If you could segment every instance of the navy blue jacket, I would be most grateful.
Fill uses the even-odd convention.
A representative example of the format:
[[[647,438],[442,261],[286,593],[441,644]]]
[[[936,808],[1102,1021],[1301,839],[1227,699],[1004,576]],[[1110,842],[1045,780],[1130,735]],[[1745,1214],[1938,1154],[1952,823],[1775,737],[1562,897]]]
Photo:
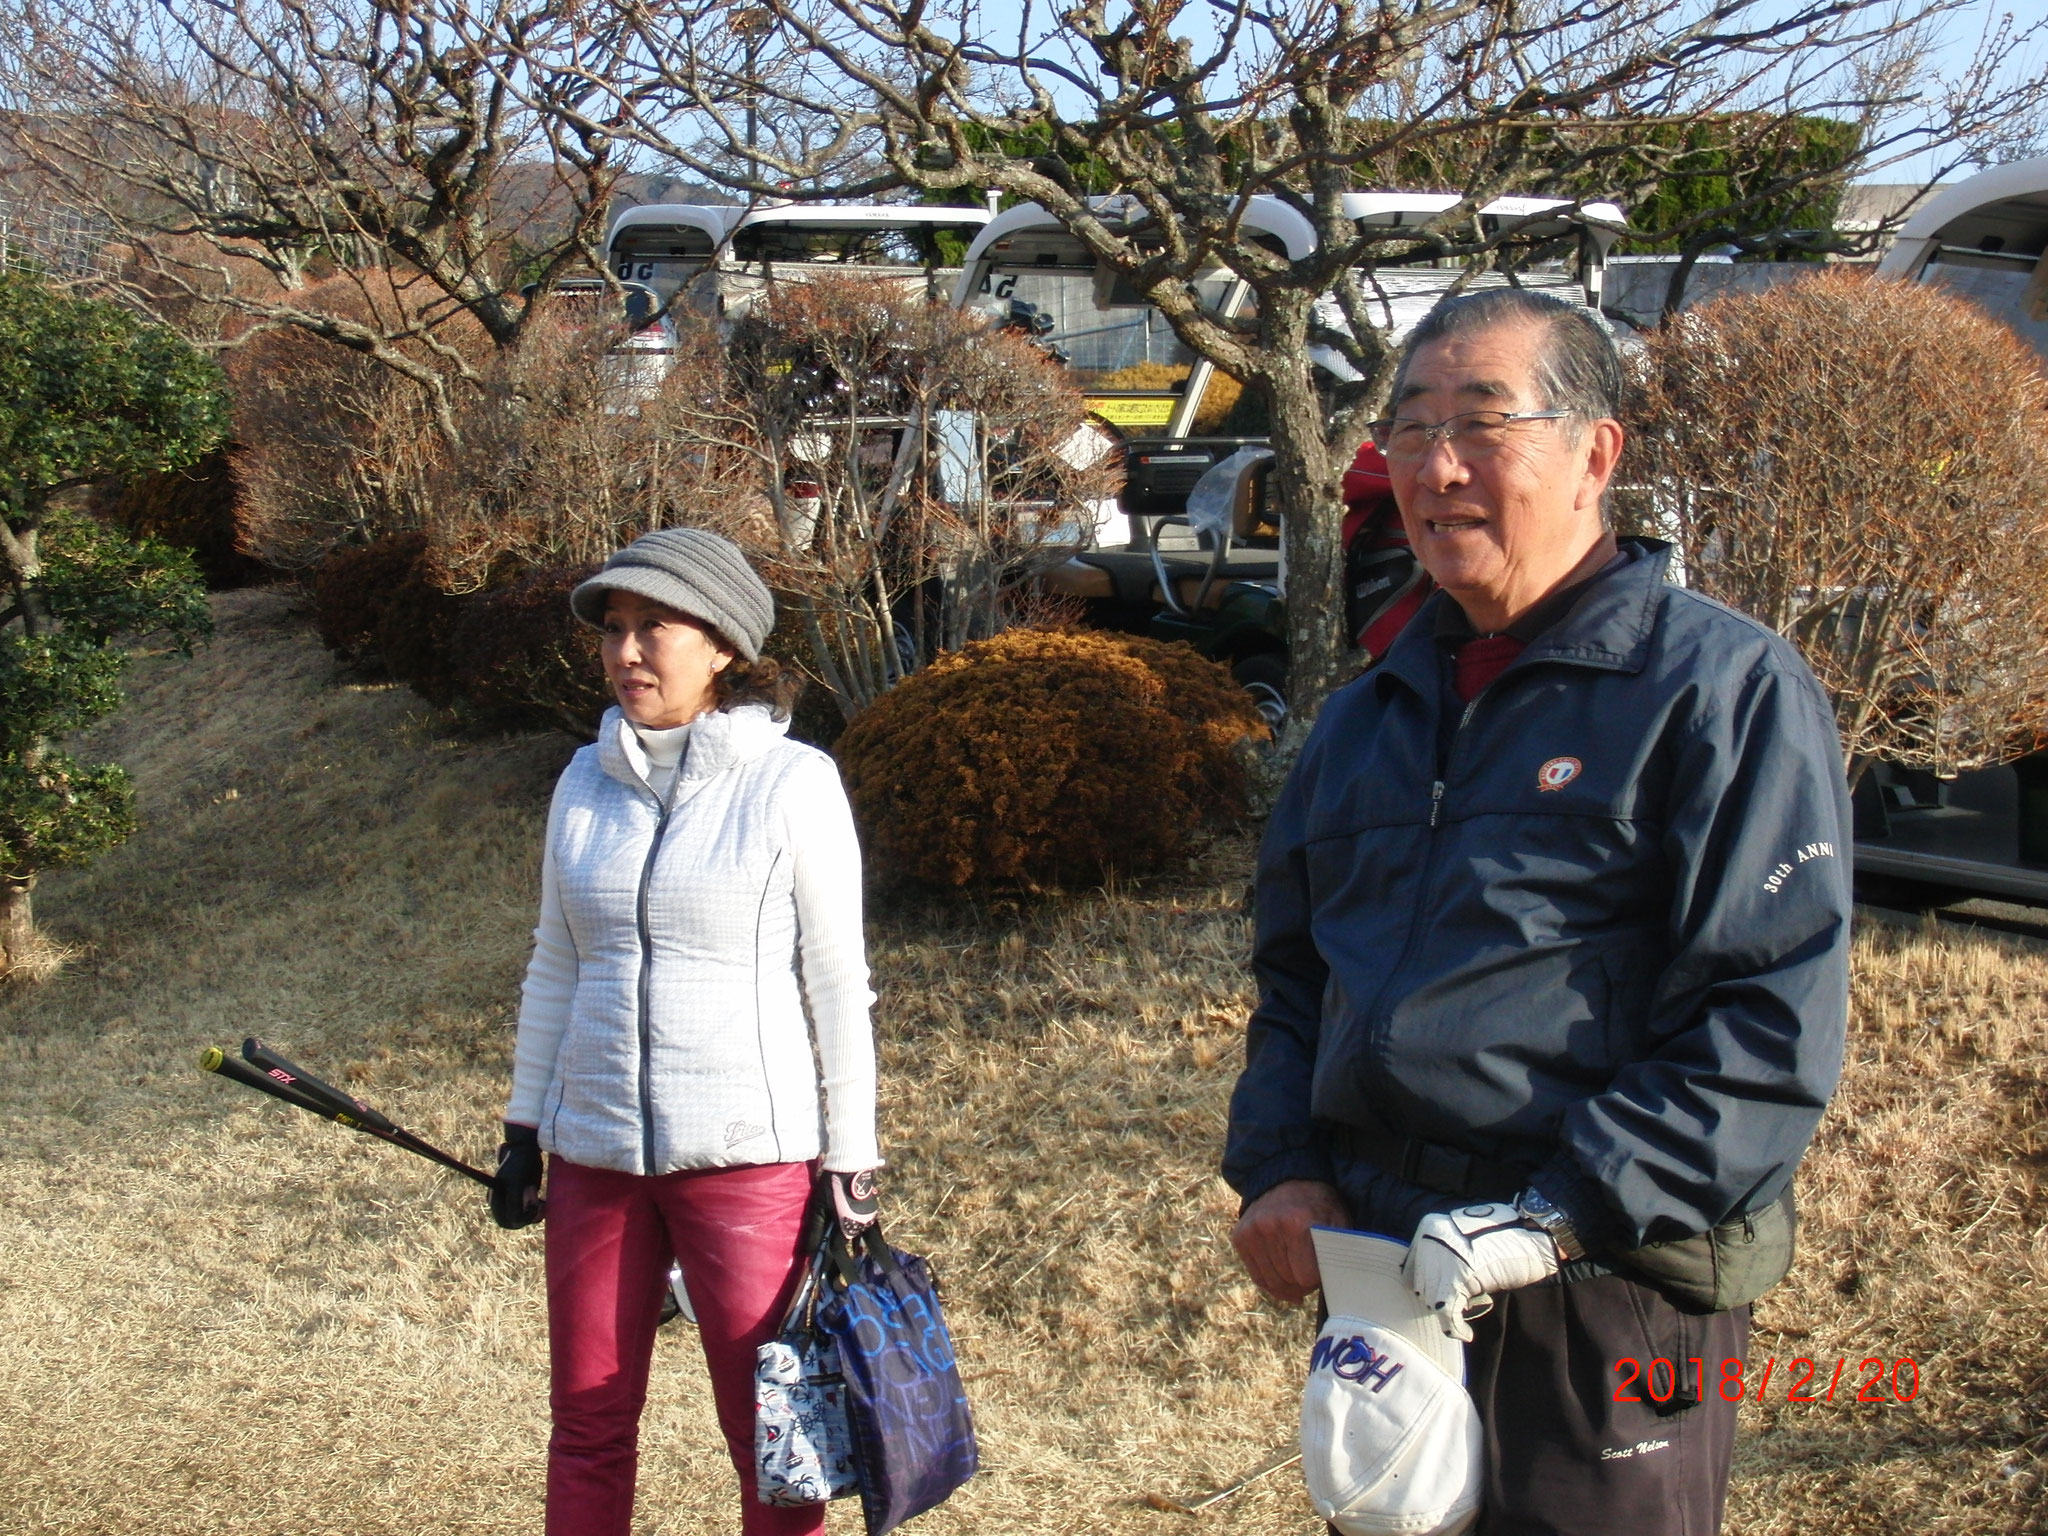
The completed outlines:
[[[1759,623],[1665,580],[1666,547],[1630,539],[1630,559],[1599,578],[1461,713],[1433,629],[1440,592],[1405,630],[1380,666],[1331,696],[1278,800],[1259,857],[1254,965],[1262,991],[1232,1103],[1223,1174],[1247,1201],[1287,1178],[1338,1183],[1358,1222],[1406,1238],[1419,1214],[1458,1202],[1335,1154],[1328,1128],[1362,1124],[1528,1172],[1596,1252],[1685,1237],[1770,1203],[1786,1188],[1839,1076],[1846,1021],[1850,911],[1849,805],[1830,703],[1793,647]]]

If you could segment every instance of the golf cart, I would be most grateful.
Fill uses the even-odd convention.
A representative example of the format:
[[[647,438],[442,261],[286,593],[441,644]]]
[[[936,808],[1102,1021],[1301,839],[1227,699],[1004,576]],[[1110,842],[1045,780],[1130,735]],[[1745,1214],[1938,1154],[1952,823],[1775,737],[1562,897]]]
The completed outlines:
[[[1097,518],[1093,544],[1046,580],[1053,591],[1086,601],[1089,623],[1186,641],[1230,666],[1270,720],[1285,718],[1286,646],[1279,507],[1269,490],[1270,454],[1254,399],[1231,378],[1185,348],[1153,306],[1035,204],[1000,213],[968,249],[954,301],[1028,333],[1071,372],[1105,431],[1117,437],[1126,476],[1118,505]],[[1361,275],[1378,325],[1398,340],[1457,284],[1470,291],[1513,283],[1598,309],[1608,251],[1626,225],[1613,205],[1508,197],[1486,205],[1475,217],[1512,235],[1509,249],[1527,259],[1511,272],[1468,273],[1462,265],[1383,264]],[[1367,447],[1346,479],[1347,634],[1377,654],[1427,591],[1407,548],[1376,453]],[[1420,223],[1456,205],[1452,194],[1346,193],[1344,210],[1364,228],[1390,230]],[[1276,252],[1298,261],[1315,248],[1313,226],[1281,199],[1257,196],[1246,204],[1245,225]],[[1245,318],[1256,301],[1249,284],[1222,267],[1196,278],[1196,291],[1224,317]],[[1098,213],[1142,231],[1144,211],[1129,199],[1099,199]],[[1355,376],[1334,347],[1317,346],[1310,356],[1335,377]],[[1318,322],[1339,329],[1344,321],[1326,304]]]

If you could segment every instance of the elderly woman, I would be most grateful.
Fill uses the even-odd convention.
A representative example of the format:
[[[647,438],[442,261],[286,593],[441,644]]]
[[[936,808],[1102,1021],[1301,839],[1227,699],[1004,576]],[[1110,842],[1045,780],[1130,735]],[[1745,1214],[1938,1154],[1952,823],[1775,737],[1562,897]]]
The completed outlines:
[[[639,1423],[671,1256],[686,1271],[722,1429],[741,1485],[743,1532],[791,1536],[823,1530],[823,1507],[775,1508],[755,1499],[752,1375],[756,1348],[776,1330],[800,1269],[799,1232],[821,1172],[843,1221],[873,1219],[875,1075],[861,916],[859,855],[845,793],[828,756],[785,738],[790,686],[761,648],[774,622],[771,593],[732,543],[704,530],[653,532],[621,550],[570,596],[576,617],[602,630],[604,667],[618,703],[560,777],[548,822],[535,947],[526,978],[492,1215],[506,1228],[540,1219],[544,1150],[547,1279],[552,1381],[546,1529],[550,1536],[627,1536],[633,1503]]]

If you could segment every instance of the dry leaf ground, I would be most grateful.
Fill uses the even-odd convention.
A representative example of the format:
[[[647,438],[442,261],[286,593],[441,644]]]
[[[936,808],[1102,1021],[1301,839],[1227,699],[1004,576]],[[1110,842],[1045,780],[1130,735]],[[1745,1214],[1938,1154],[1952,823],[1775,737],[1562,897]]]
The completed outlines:
[[[46,881],[39,911],[73,959],[53,982],[0,990],[0,1533],[508,1532],[538,1529],[546,1372],[536,1233],[500,1234],[473,1188],[418,1161],[194,1071],[200,1047],[260,1032],[447,1147],[483,1159],[501,1099],[547,788],[569,747],[555,738],[462,740],[408,694],[342,682],[276,593],[220,598],[221,639],[192,661],[143,660],[129,709],[91,743],[137,772],[147,829],[93,868]],[[1212,1175],[1246,1004],[1245,847],[1232,843],[1177,881],[1033,904],[901,904],[875,918],[892,1233],[940,1268],[983,1436],[986,1473],[916,1528],[927,1533],[1205,1532],[1305,1536],[1321,1531],[1289,1471],[1192,1520],[1146,1507],[1147,1491],[1185,1496],[1233,1478],[1287,1443],[1307,1316],[1260,1301],[1231,1262],[1224,1235],[1235,1201]],[[1793,1280],[1761,1305],[1754,1358],[1915,1358],[1923,1388],[1910,1405],[1784,1404],[1748,1407],[1729,1530],[1755,1536],[1825,1531],[2010,1532],[2042,1530],[2041,1453],[2048,1444],[2048,1219],[2037,1184],[2048,1095],[2048,953],[2019,943],[1872,926],[1859,937],[1852,1069],[1803,1178],[1806,1253]],[[691,1336],[665,1329],[645,1431],[641,1530],[694,1535],[736,1528]],[[858,1512],[840,1505],[832,1529],[851,1536]]]

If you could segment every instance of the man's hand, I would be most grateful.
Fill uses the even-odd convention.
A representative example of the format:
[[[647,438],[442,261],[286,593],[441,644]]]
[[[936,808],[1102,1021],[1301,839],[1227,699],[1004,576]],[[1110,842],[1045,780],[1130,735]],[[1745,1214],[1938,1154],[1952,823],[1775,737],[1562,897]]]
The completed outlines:
[[[1320,1278],[1309,1228],[1317,1225],[1348,1226],[1348,1214],[1335,1187],[1318,1181],[1290,1179],[1275,1186],[1248,1204],[1230,1234],[1233,1246],[1258,1287],[1282,1302],[1299,1302],[1320,1285]]]
[[[1418,1225],[1403,1270],[1412,1290],[1433,1310],[1445,1334],[1469,1343],[1473,1337],[1466,1314],[1481,1315],[1492,1305],[1492,1293],[1536,1283],[1557,1272],[1561,1259],[1551,1235],[1525,1223],[1519,1212],[1510,1204],[1486,1204],[1425,1216]]]

